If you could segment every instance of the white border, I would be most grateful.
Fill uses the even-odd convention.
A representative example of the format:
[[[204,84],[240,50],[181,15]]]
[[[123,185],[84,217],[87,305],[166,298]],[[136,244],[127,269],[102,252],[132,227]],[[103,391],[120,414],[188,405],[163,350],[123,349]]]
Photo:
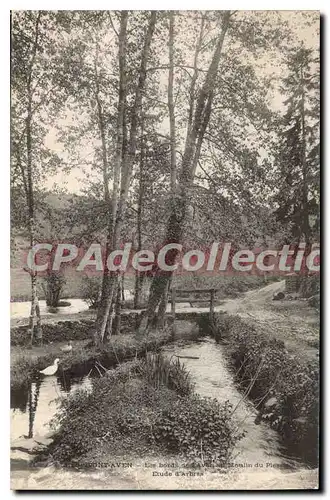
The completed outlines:
[[[241,0],[233,0],[229,2],[216,2],[213,0],[198,1],[194,0],[179,0],[177,1],[173,0],[155,2],[151,0],[145,0],[137,2],[130,0],[117,1],[96,0],[92,3],[81,0],[54,0],[46,2],[39,0],[18,0],[14,2],[10,2],[10,9],[20,9],[37,10],[41,9],[54,10],[107,10],[105,9],[118,10],[122,9],[129,10],[222,10],[231,9],[250,10],[325,10],[325,1],[317,2],[312,2],[305,0],[297,1],[288,1],[282,0],[275,2],[263,2],[259,0],[252,0],[248,2]]]
[[[270,2],[233,0],[227,3],[207,0],[200,1],[192,0],[188,1],[170,0],[164,2],[144,1],[136,2],[125,0],[117,1],[95,0],[91,3],[80,0],[60,0],[47,2],[40,0],[28,1],[19,0],[0,6],[0,29],[1,77],[0,81],[1,89],[0,95],[1,101],[1,178],[0,187],[1,217],[1,242],[5,244],[0,245],[1,273],[1,281],[0,296],[2,328],[1,327],[0,349],[3,354],[0,364],[0,374],[2,387],[1,398],[2,407],[1,418],[1,430],[3,434],[1,450],[0,473],[1,497],[6,498],[13,495],[9,490],[9,361],[10,357],[9,340],[9,300],[10,294],[9,285],[10,281],[9,268],[9,222],[10,218],[9,207],[9,51],[9,10],[25,9],[30,10],[38,9],[59,10],[87,10],[110,9],[115,10],[126,9],[139,10],[148,9],[171,10],[225,9],[256,10],[320,10],[325,17],[329,10],[325,1],[313,2],[303,0]],[[327,359],[329,359],[329,342],[326,342],[326,332],[327,321],[323,329],[323,361],[325,368],[323,382],[330,380]],[[328,38],[324,32],[323,47],[324,57],[323,61],[325,65],[323,87],[325,93],[326,87],[325,82],[329,82],[329,55]],[[326,154],[327,137],[326,119],[329,115],[329,100],[324,100],[323,105],[327,105],[323,112],[323,147]],[[324,229],[328,229],[330,222],[330,203],[325,202],[323,214]],[[323,437],[326,432],[329,413],[328,409],[329,399],[326,405],[323,421]],[[326,268],[323,283],[323,293],[326,286],[330,281],[330,267]],[[326,173],[328,165],[324,153],[323,166],[325,174],[323,178],[327,183],[329,177]],[[323,307],[325,312],[330,309],[329,296],[327,296]],[[329,249],[329,230],[325,239],[325,248]],[[327,458],[329,441],[323,443]],[[325,463],[324,475],[326,480],[328,470]],[[326,190],[323,189],[324,198],[327,202]],[[207,493],[200,493],[198,497],[203,498]],[[70,493],[65,493],[63,497],[68,497]],[[5,393],[7,400],[2,400]],[[76,492],[78,498],[83,496]],[[289,492],[281,495],[289,496]],[[263,496],[270,495],[264,492]],[[31,493],[34,498],[38,496]],[[232,496],[238,497],[239,493]],[[43,494],[48,497],[48,493]]]

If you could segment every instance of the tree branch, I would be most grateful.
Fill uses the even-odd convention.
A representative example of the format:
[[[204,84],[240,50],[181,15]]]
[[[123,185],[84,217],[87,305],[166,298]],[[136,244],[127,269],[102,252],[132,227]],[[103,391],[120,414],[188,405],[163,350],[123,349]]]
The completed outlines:
[[[117,37],[119,38],[119,34],[115,28],[114,26],[110,12],[111,11],[107,11],[108,16],[113,30]]]

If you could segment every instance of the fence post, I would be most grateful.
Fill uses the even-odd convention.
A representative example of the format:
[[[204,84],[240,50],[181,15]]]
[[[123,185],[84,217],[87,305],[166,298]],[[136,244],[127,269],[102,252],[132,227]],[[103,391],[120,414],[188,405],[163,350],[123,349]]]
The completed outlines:
[[[212,323],[214,316],[214,303],[215,293],[215,289],[211,289],[210,292],[210,320]]]
[[[173,322],[175,318],[175,308],[176,292],[175,288],[172,287],[171,292],[171,314],[173,317]]]

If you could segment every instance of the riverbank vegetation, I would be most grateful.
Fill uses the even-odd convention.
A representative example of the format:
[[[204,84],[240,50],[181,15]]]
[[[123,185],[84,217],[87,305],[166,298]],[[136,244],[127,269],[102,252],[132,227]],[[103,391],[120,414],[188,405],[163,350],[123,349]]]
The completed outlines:
[[[97,362],[106,368],[113,367],[124,361],[156,351],[162,346],[173,340],[171,329],[166,329],[161,332],[152,332],[147,336],[138,336],[131,334],[112,337],[108,343],[97,349],[91,342],[77,344],[74,351],[68,355],[63,355],[60,349],[60,344],[54,344],[38,348],[38,355],[35,349],[29,351],[23,350],[16,351],[14,357],[12,354],[11,377],[11,389],[22,387],[38,375],[38,371],[53,363],[55,357],[61,357],[58,373],[66,372],[73,376],[77,376],[84,372],[94,368]]]
[[[270,426],[278,431],[287,449],[304,461],[312,466],[316,466],[318,462],[319,395],[319,368],[318,359],[313,360],[305,360],[302,356],[289,353],[284,342],[273,337],[250,321],[242,319],[238,316],[230,316],[223,313],[215,316],[214,323],[210,330],[217,341],[225,343],[228,349],[228,356],[231,361],[236,379],[245,397],[252,400],[259,412],[257,422],[263,420],[268,422]]]
[[[53,442],[48,449],[48,460],[59,463],[83,466],[87,464],[109,461],[116,457],[140,457],[146,454],[162,456],[166,455],[179,457],[199,465],[210,463],[220,466],[229,459],[236,443],[243,436],[237,430],[231,415],[231,407],[228,402],[222,405],[215,400],[201,397],[194,393],[189,374],[179,360],[169,359],[159,355],[150,355],[140,360],[135,360],[122,364],[117,368],[106,373],[103,377],[93,381],[93,390],[80,389],[61,402],[61,407],[53,422],[55,430]]]

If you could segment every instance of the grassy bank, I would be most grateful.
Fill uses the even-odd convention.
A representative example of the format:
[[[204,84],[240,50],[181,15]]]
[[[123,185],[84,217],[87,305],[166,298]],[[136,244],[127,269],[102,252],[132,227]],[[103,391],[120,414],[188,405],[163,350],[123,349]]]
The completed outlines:
[[[59,464],[92,467],[100,463],[112,463],[120,457],[124,457],[159,456],[177,457],[194,463],[198,466],[208,463],[219,465],[229,460],[234,447],[241,436],[237,434],[231,415],[231,406],[226,403],[222,405],[215,400],[200,397],[193,393],[193,385],[185,368],[178,360],[174,361],[157,354],[149,354],[145,357],[126,362],[99,379],[92,381],[93,386],[92,390],[79,390],[63,400],[59,413],[54,418],[55,431],[53,443],[47,449],[47,460]]]
[[[316,466],[318,462],[319,388],[319,370],[318,361],[309,362],[293,354],[288,352],[284,342],[270,336],[268,331],[252,323],[237,316],[229,316],[225,314],[220,314],[215,317],[214,324],[210,330],[217,341],[226,344],[237,382],[247,398],[251,398],[259,412],[257,422],[263,420],[268,422],[270,426],[278,431],[287,450],[312,466]]]
[[[12,354],[11,377],[11,389],[17,389],[22,388],[38,375],[38,371],[53,363],[55,357],[59,357],[61,361],[59,369],[67,373],[71,376],[79,375],[89,369],[95,366],[96,360],[106,368],[110,368],[115,366],[120,362],[144,355],[146,352],[155,351],[172,340],[172,334],[170,330],[165,330],[161,332],[153,332],[146,336],[142,337],[138,337],[133,334],[128,334],[112,337],[110,341],[100,348],[95,348],[90,341],[80,342],[76,342],[73,351],[69,354],[63,354],[60,349],[61,342],[30,349],[16,348]]]

